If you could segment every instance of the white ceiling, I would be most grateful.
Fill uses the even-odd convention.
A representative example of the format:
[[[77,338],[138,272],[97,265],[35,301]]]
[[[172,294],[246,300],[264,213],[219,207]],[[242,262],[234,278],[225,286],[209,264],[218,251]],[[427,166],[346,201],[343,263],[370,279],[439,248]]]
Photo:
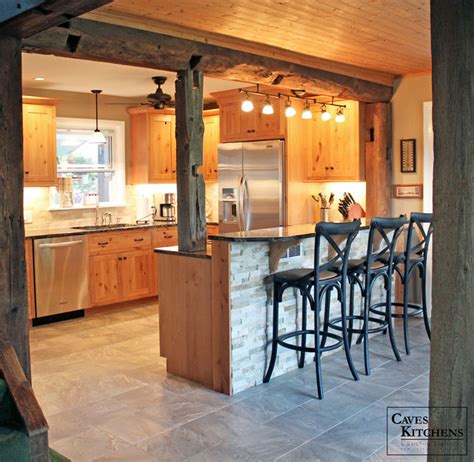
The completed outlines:
[[[161,75],[169,77],[162,89],[173,96],[175,92],[175,73],[129,66],[36,54],[22,53],[23,87],[47,90],[70,91],[85,93],[89,93],[91,89],[103,89],[103,94],[124,97],[142,97],[155,91],[156,87],[150,78],[157,75]],[[204,77],[204,98],[209,100],[209,93],[242,87],[246,84],[233,81]],[[45,81],[35,81],[34,77],[44,77]]]

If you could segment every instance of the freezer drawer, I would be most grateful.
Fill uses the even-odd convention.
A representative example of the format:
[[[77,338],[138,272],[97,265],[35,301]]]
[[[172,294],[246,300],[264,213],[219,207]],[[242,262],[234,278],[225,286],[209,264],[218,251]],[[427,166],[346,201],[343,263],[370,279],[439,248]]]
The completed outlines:
[[[36,317],[41,317],[83,309],[89,307],[88,266],[87,243],[84,235],[34,240],[35,291],[36,299]]]

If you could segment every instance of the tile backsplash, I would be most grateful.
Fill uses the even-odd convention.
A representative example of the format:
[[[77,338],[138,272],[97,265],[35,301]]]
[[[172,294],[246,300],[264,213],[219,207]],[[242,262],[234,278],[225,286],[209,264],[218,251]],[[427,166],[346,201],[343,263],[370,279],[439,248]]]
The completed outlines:
[[[50,210],[50,187],[26,187],[24,191],[24,205],[25,225],[26,229],[61,228],[75,226],[89,225],[95,223],[95,209],[72,209]],[[126,185],[126,203],[124,207],[100,207],[100,215],[106,212],[112,213],[115,221],[118,216],[121,223],[133,223],[138,219],[151,212],[150,207],[153,203],[153,199],[167,192],[176,192],[176,184],[163,184],[159,185]],[[206,210],[207,220],[214,222],[218,221],[217,183],[206,184]]]

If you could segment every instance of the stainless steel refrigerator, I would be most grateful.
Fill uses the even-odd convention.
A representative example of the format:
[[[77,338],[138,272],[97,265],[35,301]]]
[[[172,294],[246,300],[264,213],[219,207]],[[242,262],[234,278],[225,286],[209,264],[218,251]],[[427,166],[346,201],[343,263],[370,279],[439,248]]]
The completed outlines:
[[[284,225],[284,204],[283,177],[284,142],[279,140],[233,143],[224,143],[219,145],[218,156],[219,202],[219,232],[245,231],[255,229],[278,227]]]

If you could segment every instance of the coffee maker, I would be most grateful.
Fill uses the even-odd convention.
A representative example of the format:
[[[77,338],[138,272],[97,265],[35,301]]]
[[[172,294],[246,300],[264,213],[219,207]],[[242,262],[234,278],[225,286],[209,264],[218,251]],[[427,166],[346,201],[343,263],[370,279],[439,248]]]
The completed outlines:
[[[160,218],[169,223],[175,223],[176,219],[176,193],[166,193],[162,196],[164,197],[164,202],[160,203]]]

